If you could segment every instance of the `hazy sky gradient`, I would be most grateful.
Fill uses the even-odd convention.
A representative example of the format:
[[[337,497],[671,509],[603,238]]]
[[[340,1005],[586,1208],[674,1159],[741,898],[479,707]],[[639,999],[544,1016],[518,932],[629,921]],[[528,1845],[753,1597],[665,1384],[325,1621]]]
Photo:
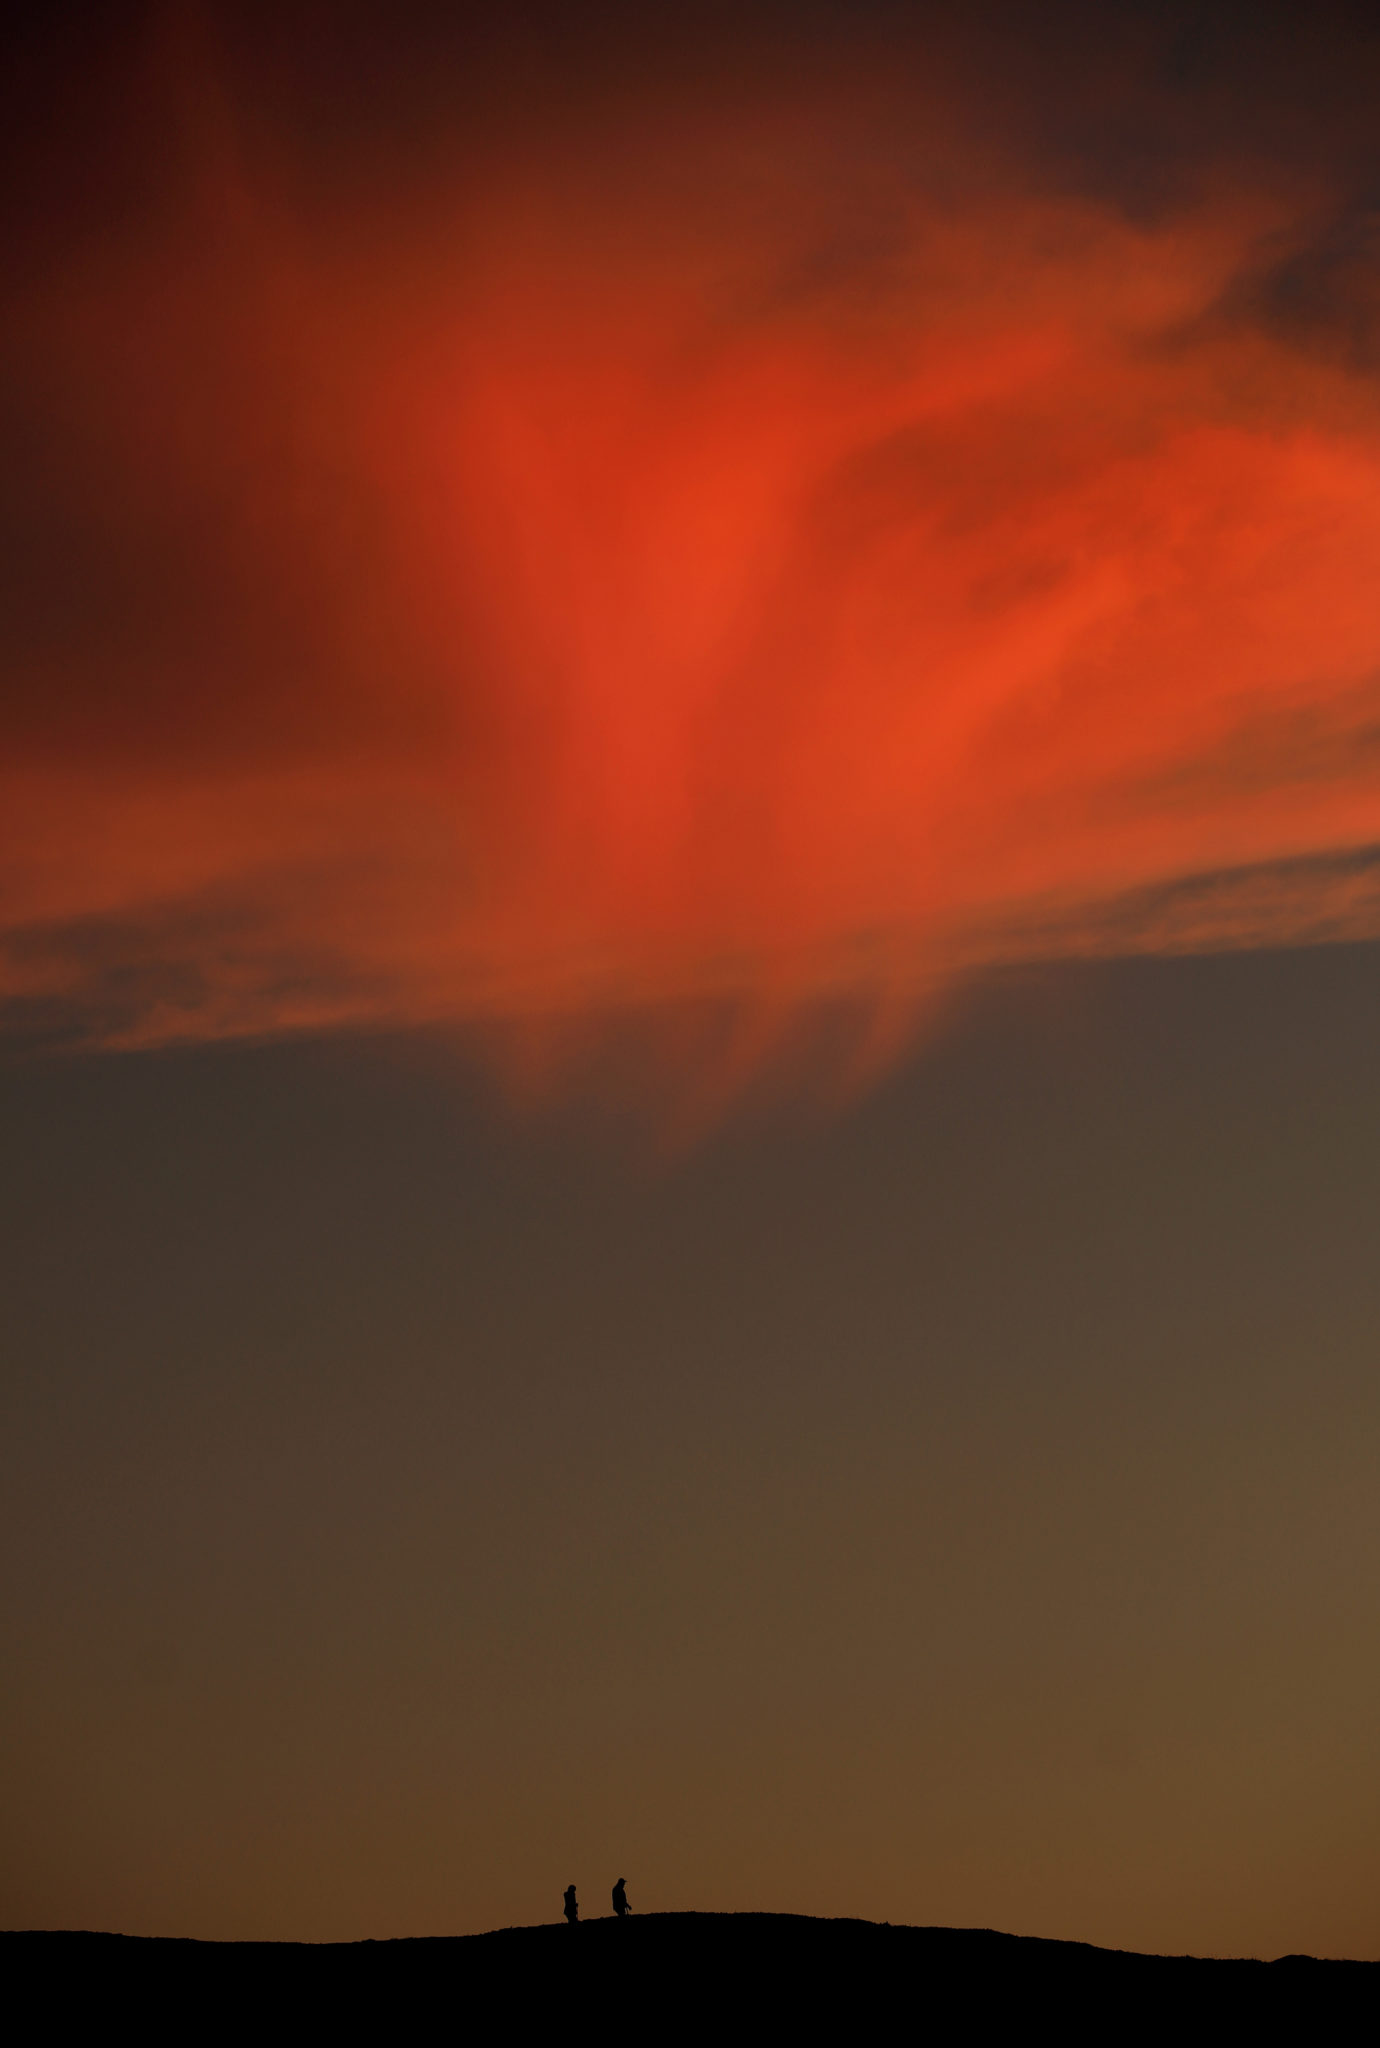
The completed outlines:
[[[620,1873],[645,1907],[769,1907],[999,1926],[1150,1948],[1375,1955],[1380,1408],[1375,1376],[1379,966],[1373,950],[1077,971],[991,999],[853,1114],[810,1129],[732,1127],[669,1170],[594,1127],[519,1124],[404,1048],[179,1053],[7,1070],[4,1089],[6,1762],[4,1920],[206,1934],[332,1936],[439,1931],[550,1917],[572,1876],[595,1903]]]

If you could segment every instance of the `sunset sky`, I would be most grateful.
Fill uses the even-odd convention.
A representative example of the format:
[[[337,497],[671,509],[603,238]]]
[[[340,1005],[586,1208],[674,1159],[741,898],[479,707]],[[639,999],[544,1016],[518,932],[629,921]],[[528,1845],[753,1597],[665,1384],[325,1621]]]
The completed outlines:
[[[170,3],[19,8],[0,60],[0,1925],[319,1939],[452,1932],[552,1918],[572,1877],[593,1911],[623,1874],[635,1908],[761,1908],[985,1926],[1156,1950],[1380,1955],[1380,283],[1380,19],[1371,6],[1190,1],[481,8]]]

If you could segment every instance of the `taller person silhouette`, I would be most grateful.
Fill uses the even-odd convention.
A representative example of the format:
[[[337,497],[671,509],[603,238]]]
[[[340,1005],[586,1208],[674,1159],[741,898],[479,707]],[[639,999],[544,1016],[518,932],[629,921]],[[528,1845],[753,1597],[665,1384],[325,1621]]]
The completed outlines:
[[[572,1925],[577,1924],[579,1913],[575,1884],[571,1884],[564,1891],[564,1912],[567,1922]]]
[[[612,1889],[612,1901],[614,1912],[620,1919],[627,1915],[630,1909],[625,1890],[625,1879],[620,1878]]]

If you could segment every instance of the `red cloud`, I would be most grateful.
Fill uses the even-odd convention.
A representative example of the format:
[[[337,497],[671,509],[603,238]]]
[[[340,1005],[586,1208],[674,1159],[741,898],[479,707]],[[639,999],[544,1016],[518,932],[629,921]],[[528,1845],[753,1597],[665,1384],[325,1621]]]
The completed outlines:
[[[728,126],[515,167],[498,144],[412,211],[395,199],[378,220],[306,197],[288,169],[205,176],[161,227],[68,259],[10,300],[5,352],[25,423],[9,515],[24,539],[25,584],[9,634],[0,793],[0,990],[15,1012],[128,1044],[338,1024],[588,1016],[712,995],[783,1007],[849,994],[886,1006],[981,962],[1079,951],[1261,944],[1380,931],[1369,850],[1380,843],[1380,401],[1354,297],[1335,307],[1337,227],[1311,225],[1326,195],[1217,181],[1148,222],[972,161],[946,187],[942,135],[920,166],[852,169],[859,134],[744,113]]]

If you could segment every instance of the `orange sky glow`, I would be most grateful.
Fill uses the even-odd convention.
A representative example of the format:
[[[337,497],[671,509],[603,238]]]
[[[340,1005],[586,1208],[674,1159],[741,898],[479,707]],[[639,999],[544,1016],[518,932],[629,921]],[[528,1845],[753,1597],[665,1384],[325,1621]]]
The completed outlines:
[[[344,216],[225,94],[188,126],[176,196],[155,224],[48,268],[7,311],[5,358],[35,417],[33,597],[5,653],[13,677],[0,773],[0,998],[100,1042],[145,1044],[334,1026],[593,1018],[710,997],[786,1015],[823,998],[905,1018],[953,977],[986,963],[1079,954],[1270,944],[1380,933],[1370,854],[1380,836],[1380,390],[1350,344],[1321,185],[1218,177],[1150,218],[1034,182],[941,113],[903,164],[874,140],[896,128],[880,97],[818,121],[808,105],[741,109],[707,129],[688,114],[545,159],[493,142],[418,203]]]

